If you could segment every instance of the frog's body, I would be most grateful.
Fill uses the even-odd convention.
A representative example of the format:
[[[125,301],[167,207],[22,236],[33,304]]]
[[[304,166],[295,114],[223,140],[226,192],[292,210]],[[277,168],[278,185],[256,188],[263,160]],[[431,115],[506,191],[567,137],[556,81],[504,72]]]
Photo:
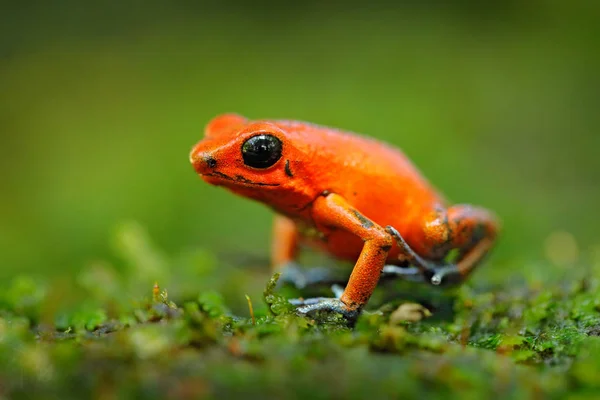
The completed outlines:
[[[459,257],[452,272],[464,278],[490,248],[497,232],[495,218],[485,210],[467,205],[448,207],[444,199],[419,172],[402,152],[379,141],[351,133],[301,122],[264,120],[250,121],[238,115],[228,114],[216,118],[207,126],[205,138],[195,146],[191,154],[191,163],[207,182],[226,187],[236,193],[259,201],[271,207],[277,212],[273,250],[273,261],[276,266],[288,265],[294,261],[298,242],[305,241],[323,249],[336,257],[357,262],[340,303],[343,310],[358,311],[368,300],[385,264],[413,263],[429,279],[436,274],[436,267],[452,249],[459,249]],[[311,308],[331,308],[332,301],[321,301]]]

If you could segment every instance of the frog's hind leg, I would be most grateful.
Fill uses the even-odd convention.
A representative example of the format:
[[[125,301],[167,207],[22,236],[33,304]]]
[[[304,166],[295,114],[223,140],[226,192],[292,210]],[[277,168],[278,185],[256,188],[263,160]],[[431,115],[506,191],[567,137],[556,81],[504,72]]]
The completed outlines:
[[[395,238],[398,245],[415,268],[406,272],[400,267],[393,271],[389,268],[383,272],[393,273],[403,272],[404,277],[415,277],[418,270],[423,280],[438,286],[443,283],[461,283],[477,267],[492,247],[497,234],[498,223],[495,217],[487,210],[466,205],[456,205],[445,211],[436,211],[432,218],[428,219],[424,226],[421,244],[421,253],[428,253],[435,260],[455,249],[459,252],[457,257],[449,263],[436,262],[420,256],[408,245],[394,228],[388,226],[387,231]]]
[[[457,205],[447,209],[447,223],[448,235],[446,240],[449,244],[451,250],[455,249],[459,252],[452,264],[436,272],[435,279],[443,280],[446,274],[455,274],[459,281],[466,279],[476,268],[486,256],[493,246],[499,229],[499,222],[496,216],[487,210],[469,205]]]
[[[384,277],[391,277],[420,282],[428,282],[438,285],[432,279],[436,272],[441,266],[418,255],[408,244],[396,229],[391,226],[387,226],[386,230],[395,240],[397,245],[400,249],[402,255],[402,259],[414,266],[405,268],[394,265],[385,265],[382,271]]]

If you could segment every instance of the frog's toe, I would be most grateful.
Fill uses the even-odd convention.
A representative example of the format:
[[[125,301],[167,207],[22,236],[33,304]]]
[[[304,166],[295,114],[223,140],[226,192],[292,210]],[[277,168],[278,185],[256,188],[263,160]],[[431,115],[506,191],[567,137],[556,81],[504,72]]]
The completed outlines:
[[[401,279],[413,282],[417,282],[421,283],[426,282],[425,278],[422,272],[418,268],[414,267],[402,267],[395,265],[385,265],[382,271],[381,279]]]
[[[304,300],[294,305],[300,305],[296,311],[297,314],[303,316],[312,316],[323,313],[332,313],[341,314],[347,321],[355,321],[359,314],[359,310],[350,310],[339,298],[313,298]],[[293,305],[295,303],[291,301]]]
[[[463,275],[460,272],[456,265],[450,264],[435,269],[435,272],[432,276],[430,280],[431,284],[438,286],[448,286],[455,285],[461,283],[464,279]]]

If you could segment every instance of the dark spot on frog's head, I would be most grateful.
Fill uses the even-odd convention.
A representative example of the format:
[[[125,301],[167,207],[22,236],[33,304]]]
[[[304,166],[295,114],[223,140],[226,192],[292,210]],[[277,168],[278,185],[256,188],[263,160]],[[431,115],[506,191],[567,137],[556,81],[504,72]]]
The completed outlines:
[[[356,210],[352,210],[353,213],[360,222],[362,227],[366,229],[372,228],[374,225],[374,223],[363,215],[358,211]]]
[[[285,172],[288,177],[293,177],[293,174],[290,168],[290,164],[289,160],[286,160],[285,165]]]

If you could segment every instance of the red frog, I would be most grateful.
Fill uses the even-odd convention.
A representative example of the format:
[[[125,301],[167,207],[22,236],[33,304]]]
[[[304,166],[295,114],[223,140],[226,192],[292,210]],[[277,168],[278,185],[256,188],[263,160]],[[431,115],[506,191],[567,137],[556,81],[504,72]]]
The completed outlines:
[[[298,314],[306,314],[322,310],[341,313],[350,320],[355,319],[369,299],[383,273],[437,285],[445,283],[460,283],[471,273],[493,246],[498,230],[498,220],[489,210],[469,205],[449,205],[444,198],[422,175],[400,150],[379,141],[352,133],[303,122],[280,120],[250,120],[235,114],[224,114],[211,120],[205,130],[205,136],[191,151],[190,160],[198,174],[208,183],[224,187],[237,194],[266,204],[276,212],[271,262],[300,287],[307,282],[307,277],[295,262],[299,243],[305,243],[321,249],[337,258],[351,261],[355,264],[344,291],[338,290],[338,297],[296,300]]]

